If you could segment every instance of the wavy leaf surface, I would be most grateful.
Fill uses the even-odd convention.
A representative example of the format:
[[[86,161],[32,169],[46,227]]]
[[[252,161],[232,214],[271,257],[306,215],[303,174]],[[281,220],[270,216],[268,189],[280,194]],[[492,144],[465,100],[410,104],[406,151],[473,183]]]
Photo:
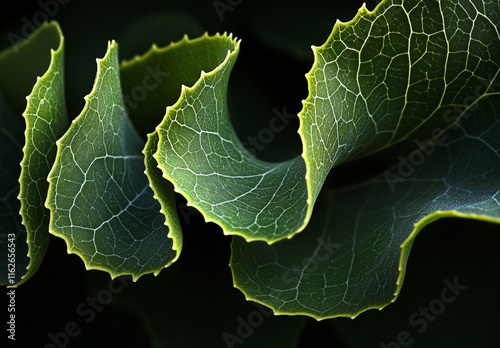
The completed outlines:
[[[320,319],[342,316],[354,317],[369,308],[382,308],[396,299],[403,282],[406,265],[414,238],[425,225],[442,217],[459,217],[499,222],[497,188],[499,183],[498,134],[500,38],[500,5],[493,1],[470,1],[384,0],[371,12],[363,6],[350,23],[337,22],[324,45],[313,48],[314,65],[306,76],[309,93],[298,116],[302,155],[282,162],[265,162],[255,157],[239,139],[232,125],[238,117],[229,117],[229,80],[240,50],[240,41],[227,34],[180,40],[164,48],[154,47],[144,55],[119,65],[117,43],[110,43],[105,57],[98,61],[98,71],[92,92],[86,98],[86,106],[59,141],[56,161],[49,176],[50,187],[46,205],[51,210],[50,231],[66,240],[69,251],[80,255],[89,269],[102,269],[114,276],[130,273],[136,279],[147,273],[156,274],[179,257],[182,245],[174,191],[181,194],[211,222],[218,224],[226,235],[233,235],[231,266],[235,285],[248,297],[273,308],[277,314],[304,314]],[[331,171],[339,165],[376,155],[389,162],[394,153],[398,154],[394,168],[351,187],[333,188],[326,182]],[[60,98],[47,104],[38,91],[30,96],[33,105],[44,105],[51,114],[63,115],[62,88],[45,88]],[[19,134],[5,137],[6,146],[17,147]],[[2,101],[0,109],[9,118],[11,105]],[[0,195],[12,201],[12,191],[3,190]],[[28,173],[38,164],[22,162]],[[10,94],[2,89],[4,100],[12,99]]]
[[[66,130],[68,123],[64,95],[64,68],[63,64],[64,42],[59,26],[55,23],[44,25],[28,39],[3,52],[0,56],[0,92],[4,97],[0,102],[2,129],[2,171],[8,172],[1,175],[2,184],[0,196],[4,197],[0,215],[4,215],[2,222],[1,244],[8,245],[9,236],[15,235],[15,253],[3,249],[0,264],[6,269],[7,254],[15,254],[16,263],[15,282],[18,286],[28,280],[39,268],[47,249],[50,236],[48,232],[49,212],[44,206],[48,185],[46,178],[52,166],[55,156],[55,142]],[[2,272],[0,283],[7,284],[7,279]],[[33,63],[33,56],[40,58]]]
[[[93,90],[86,98],[86,105],[83,111],[73,122],[69,130],[58,142],[58,151],[56,161],[48,179],[51,184],[46,204],[51,210],[51,233],[65,239],[68,245],[68,251],[79,255],[84,261],[87,269],[99,269],[107,271],[113,276],[131,273],[135,279],[146,273],[157,273],[178,257],[182,243],[179,239],[177,216],[168,213],[171,206],[160,206],[144,172],[146,168],[142,152],[143,142],[128,118],[120,86],[120,77],[118,61],[118,48],[116,42],[110,42],[106,56],[98,61],[98,71]],[[148,174],[152,180],[158,199],[171,200],[171,197],[159,193],[154,170]],[[166,214],[160,214],[161,208]]]
[[[314,166],[307,173],[316,173],[312,182],[321,182],[325,175],[323,158],[329,158],[330,163],[376,151],[403,140],[412,140],[418,147],[412,152],[399,158],[395,167],[366,183],[333,192],[326,190],[311,223],[300,236],[273,246],[257,243],[248,244],[239,239],[234,240],[231,264],[236,285],[251,298],[274,308],[277,313],[291,314],[302,313],[321,319],[342,316],[354,317],[369,308],[382,308],[395,300],[402,286],[406,265],[414,238],[426,224],[443,217],[459,217],[499,222],[498,189],[499,182],[498,131],[498,81],[500,44],[497,26],[500,12],[497,4],[485,4],[480,8],[469,2],[446,3],[417,1],[404,3],[384,2],[371,14],[363,8],[351,24],[337,24],[328,42],[316,51],[318,65],[308,74],[323,97],[313,92],[306,104],[301,129],[311,131],[307,135],[313,145],[304,152]],[[312,130],[320,126],[332,130],[329,136],[338,146],[328,148],[322,145],[328,142]],[[309,104],[316,110],[308,115]],[[334,72],[329,79],[327,71]]]

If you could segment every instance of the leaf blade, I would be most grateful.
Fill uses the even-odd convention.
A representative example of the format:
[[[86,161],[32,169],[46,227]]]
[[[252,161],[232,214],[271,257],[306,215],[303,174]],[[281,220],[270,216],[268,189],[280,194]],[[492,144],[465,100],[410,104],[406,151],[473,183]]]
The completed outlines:
[[[204,213],[206,221],[213,221],[222,226],[224,233],[242,235],[249,240],[264,240],[271,242],[287,237],[291,237],[302,225],[305,211],[305,175],[303,161],[299,158],[281,163],[269,163],[257,160],[246,151],[237,137],[231,125],[225,100],[229,75],[239,50],[239,44],[230,37],[216,37],[202,38],[216,46],[222,46],[216,54],[221,62],[210,71],[202,74],[196,83],[191,87],[183,87],[179,100],[167,110],[164,120],[157,128],[159,139],[158,150],[155,157],[166,178],[174,184],[176,191],[184,195],[190,204]],[[190,45],[197,46],[201,41],[193,41]],[[211,187],[219,187],[216,192]],[[291,207],[287,207],[291,201]]]
[[[19,133],[14,136],[19,144],[17,150],[13,151],[3,148],[3,155],[8,156],[12,155],[17,151],[19,157],[11,167],[16,168],[20,162],[20,170],[17,174],[16,183],[6,184],[6,187],[13,187],[18,191],[17,202],[10,202],[20,207],[9,214],[19,214],[19,221],[23,226],[19,226],[16,236],[16,285],[21,285],[34,275],[40,266],[47,249],[49,241],[48,225],[49,213],[43,206],[47,188],[46,177],[49,172],[55,157],[55,142],[65,130],[68,124],[64,99],[63,63],[64,39],[57,23],[45,23],[29,38],[4,52],[0,58],[3,62],[1,68],[3,79],[1,83],[8,103],[16,113],[25,107],[23,114],[24,123],[21,118],[16,120],[14,115],[7,117],[5,127],[13,131],[24,128],[24,133]],[[22,105],[23,93],[29,94],[26,98],[28,104]],[[32,61],[34,53],[40,58],[36,62]]]
[[[178,233],[169,233],[171,228],[176,228],[178,224],[164,225],[169,222],[160,213],[160,204],[153,198],[154,194],[144,173],[145,165],[142,151],[143,143],[131,124],[126,113],[120,85],[117,46],[116,42],[110,42],[105,57],[98,60],[98,70],[93,90],[86,98],[86,105],[80,116],[75,119],[67,133],[58,142],[58,152],[56,162],[49,176],[50,187],[46,205],[51,211],[51,221],[50,232],[64,239],[68,246],[68,251],[79,255],[88,269],[100,269],[108,272],[114,277],[129,273],[136,281],[140,276],[150,273],[156,274],[179,256],[179,244],[171,239],[179,237]]]
[[[443,217],[463,217],[499,223],[499,210],[496,195],[498,184],[498,141],[498,105],[499,66],[500,38],[496,24],[500,21],[499,4],[487,3],[478,8],[468,1],[459,1],[452,3],[383,1],[373,13],[362,8],[354,20],[346,24],[337,24],[327,42],[315,51],[317,61],[308,76],[311,93],[301,114],[301,128],[308,176],[309,200],[320,190],[331,166],[405,142],[414,142],[412,153],[403,147],[398,166],[366,183],[332,193],[324,192],[315,208],[315,216],[302,234],[289,241],[283,241],[271,246],[260,243],[246,244],[238,238],[233,239],[231,264],[235,285],[250,298],[271,307],[279,314],[304,314],[320,319],[342,316],[354,317],[371,308],[382,308],[395,300],[402,286],[406,264],[414,238],[426,224]],[[400,22],[412,25],[410,33],[425,34],[424,29],[438,34],[437,39],[425,42],[439,51],[442,40],[446,38],[446,52],[434,70],[432,56],[424,57],[411,69],[401,69],[409,87],[404,89],[397,83],[387,84],[387,93],[380,93],[382,99],[375,99],[379,85],[376,80],[392,69],[390,65],[382,65],[360,74],[362,64],[374,64],[375,58],[363,60],[362,51],[380,51],[380,38],[385,37],[390,30],[401,26]],[[413,47],[421,44],[415,38],[385,57],[396,58],[400,54],[411,56]],[[355,96],[364,94],[372,97],[371,107],[377,112],[360,112]],[[381,132],[363,121],[364,117],[387,122],[387,132]],[[422,88],[426,73],[441,76],[437,86]],[[324,246],[328,236],[341,250],[330,247],[331,253],[316,258]],[[475,51],[464,50],[478,34]],[[352,100],[347,104],[348,89],[349,83],[353,86]],[[374,23],[382,19],[386,28],[374,29]],[[394,102],[401,94],[408,100],[401,104]],[[313,81],[321,81],[318,91],[310,86]],[[461,9],[459,18],[452,10],[453,6]],[[352,36],[342,45],[341,35]],[[346,72],[345,77],[338,68],[342,62]],[[345,54],[350,47],[356,54]],[[438,15],[441,21],[432,21]],[[461,26],[469,30],[459,31]]]
[[[355,317],[366,310],[374,308],[381,309],[396,300],[403,284],[406,267],[414,240],[426,225],[438,219],[451,217],[473,219],[500,224],[500,206],[497,199],[500,180],[500,165],[498,161],[498,137],[492,136],[500,130],[500,124],[497,114],[490,112],[500,106],[500,96],[495,93],[482,101],[480,107],[473,116],[464,121],[464,126],[451,133],[447,141],[436,147],[435,152],[416,171],[412,176],[399,183],[397,190],[392,190],[386,179],[385,173],[366,183],[339,191],[324,193],[310,225],[299,237],[270,246],[260,243],[247,244],[238,239],[233,240],[231,264],[235,285],[250,298],[271,307],[279,314],[305,314],[321,320],[341,316]],[[485,132],[484,119],[495,114],[495,119]]]

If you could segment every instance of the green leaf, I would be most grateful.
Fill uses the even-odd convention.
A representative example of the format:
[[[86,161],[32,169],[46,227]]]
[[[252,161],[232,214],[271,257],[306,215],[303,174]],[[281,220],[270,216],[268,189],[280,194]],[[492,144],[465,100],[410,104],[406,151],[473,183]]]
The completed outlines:
[[[500,123],[498,118],[492,127],[485,130],[480,127],[474,132],[457,131],[458,135],[440,146],[422,165],[393,192],[384,175],[368,183],[352,188],[324,194],[319,201],[310,225],[304,232],[290,241],[284,241],[272,246],[261,243],[246,243],[240,239],[233,240],[231,265],[235,283],[249,298],[272,307],[277,313],[292,314],[302,313],[320,319],[342,316],[354,317],[369,308],[382,308],[396,300],[403,283],[407,262],[414,239],[424,226],[439,218],[456,217],[476,219],[500,223],[500,208],[497,197],[500,173],[497,148],[500,144],[493,135],[500,130]],[[468,120],[483,123],[486,115],[494,114],[491,110],[494,101],[498,109],[499,97],[484,100],[482,108]]]
[[[413,240],[423,226],[439,218],[451,216],[500,222],[496,193],[498,172],[497,131],[499,53],[500,6],[493,2],[472,3],[468,0],[437,2],[429,0],[383,0],[372,13],[363,6],[351,23],[337,23],[324,46],[313,48],[315,62],[307,77],[309,93],[298,116],[303,154],[284,162],[263,162],[252,155],[239,140],[229,117],[228,87],[230,74],[239,53],[240,42],[227,34],[182,40],[161,50],[154,46],[147,54],[118,66],[117,43],[110,43],[105,59],[99,60],[95,84],[84,109],[57,144],[57,159],[49,175],[49,193],[45,205],[51,210],[50,231],[66,240],[69,251],[80,255],[88,269],[107,270],[113,277],[128,273],[136,279],[146,273],[156,273],[178,259],[182,243],[172,187],[203,213],[206,221],[216,222],[226,235],[235,235],[231,265],[235,284],[249,298],[272,307],[278,314],[304,314],[320,319],[341,316],[355,316],[368,309],[385,307],[399,295]],[[325,182],[334,167],[375,154],[387,162],[395,152],[399,155],[395,168],[356,186],[331,189]],[[1,112],[7,116],[19,110],[18,88],[2,88]],[[15,127],[4,141],[6,146],[15,147]],[[12,191],[0,192],[1,196],[12,201]],[[63,90],[54,88],[60,98]]]
[[[496,294],[498,287],[496,281],[488,278],[487,274],[496,274],[500,264],[500,260],[497,256],[497,247],[500,237],[497,224],[460,219],[443,219],[425,228],[416,240],[412,249],[412,255],[408,263],[404,286],[397,301],[382,311],[369,311],[353,320],[346,318],[337,318],[322,322],[328,325],[352,348],[373,347],[383,347],[382,343],[389,347],[391,342],[403,343],[416,348],[443,347],[447,346],[461,348],[476,346],[497,346],[500,342],[500,338],[494,330],[484,330],[497,320],[497,309],[500,302]]]
[[[401,156],[395,168],[363,184],[340,190],[324,190],[317,203],[313,219],[304,232],[290,241],[284,241],[271,246],[261,243],[246,243],[238,237],[233,240],[231,265],[235,284],[250,298],[273,308],[277,313],[309,315],[319,319],[341,316],[353,317],[370,308],[382,308],[395,300],[403,283],[406,265],[414,238],[426,224],[443,217],[458,217],[500,222],[500,209],[497,197],[500,173],[498,133],[500,129],[498,110],[500,106],[498,57],[500,53],[500,39],[495,23],[499,23],[500,11],[498,4],[486,4],[480,9],[465,1],[457,4],[419,1],[411,3],[383,2],[372,14],[362,9],[350,25],[338,24],[326,44],[316,51],[318,61],[309,75],[310,81],[316,81],[301,117],[301,129],[311,145],[305,149],[306,165],[312,165],[310,188],[315,190],[328,174],[322,166],[381,150],[398,141],[411,140],[420,147],[405,157]],[[326,138],[314,130],[319,127],[333,130]],[[332,137],[336,146],[326,147]],[[470,31],[458,30],[457,20],[461,26]],[[342,53],[351,50],[356,54]],[[377,23],[385,25],[377,29]]]
[[[64,42],[61,31],[56,23],[50,23],[42,26],[28,39],[5,51],[0,56],[0,95],[4,95],[5,100],[0,100],[0,122],[2,131],[7,137],[2,136],[2,185],[0,196],[4,198],[0,215],[7,215],[2,221],[2,244],[7,241],[7,237],[15,233],[16,284],[20,285],[29,279],[39,268],[48,246],[50,236],[48,232],[49,212],[44,206],[48,185],[46,179],[55,158],[55,142],[64,132],[68,124],[65,105],[63,87],[64,82],[63,67]],[[2,263],[6,268],[7,250],[2,250]],[[7,284],[7,277],[2,274],[1,285]],[[25,122],[20,118],[22,112]],[[26,96],[27,105],[23,104]]]
[[[232,40],[224,36],[217,35],[211,38],[207,34],[197,39],[191,40],[186,36],[181,40],[160,49],[155,45],[144,55],[122,63],[120,71],[120,75],[122,82],[124,99],[134,125],[141,135],[153,132],[165,115],[165,108],[177,102],[181,94],[182,86],[192,86],[200,77],[200,72],[204,70],[209,71],[217,67],[223,59]],[[222,46],[217,43],[224,43]]]
[[[308,76],[310,94],[300,115],[301,119],[300,132],[303,136],[304,154],[308,176],[309,199],[313,199],[321,187],[332,166],[376,152],[405,141],[428,137],[438,127],[449,128],[458,115],[449,115],[452,106],[456,111],[479,97],[475,90],[477,86],[490,83],[499,69],[494,58],[498,51],[498,5],[493,3],[477,10],[468,0],[443,4],[425,1],[413,1],[402,5],[400,1],[383,1],[372,13],[363,6],[352,21],[345,24],[338,22],[326,43],[315,50],[315,63]]]
[[[132,57],[136,56],[138,52],[147,52],[153,42],[158,47],[168,46],[170,43],[180,40],[183,36],[194,37],[202,36],[205,31],[192,13],[176,10],[170,10],[167,12],[156,12],[137,18],[129,24],[120,39],[121,45],[120,52],[120,56],[125,57]]]
[[[248,24],[257,37],[273,49],[279,49],[291,56],[312,63],[311,44],[317,44],[323,42],[325,37],[329,34],[336,19],[345,19],[350,21],[362,2],[326,2],[317,0],[308,2],[307,6],[301,3],[291,3],[287,1],[274,1],[270,3],[260,3],[249,16]],[[368,6],[379,1],[368,0],[364,3]],[[287,11],[282,11],[285,6]]]
[[[209,72],[202,71],[200,79],[191,87],[184,87],[178,101],[168,109],[164,119],[157,129],[159,139],[158,150],[155,156],[165,177],[174,184],[176,191],[184,195],[191,205],[202,211],[206,220],[215,222],[221,226],[226,234],[235,234],[242,235],[249,240],[266,240],[270,242],[291,236],[302,226],[306,210],[305,173],[304,163],[300,157],[283,163],[268,163],[256,159],[243,147],[230,123],[226,101],[226,97],[229,74],[239,51],[239,43],[229,37],[223,39],[206,37],[206,42],[223,61]]]
[[[158,127],[159,149],[156,157],[165,176],[192,205],[202,211],[206,219],[218,223],[226,233],[244,236],[247,241],[262,240],[272,243],[300,232],[307,225],[316,199],[330,170],[335,165],[376,152],[413,137],[428,133],[445,122],[439,116],[451,105],[455,105],[472,93],[476,83],[490,77],[496,66],[491,59],[493,45],[474,45],[474,55],[461,53],[468,48],[469,35],[456,30],[455,16],[447,15],[452,8],[434,3],[417,2],[403,6],[397,2],[385,1],[371,14],[364,6],[350,24],[337,24],[327,42],[319,48],[314,48],[315,64],[307,76],[310,93],[299,116],[301,122],[299,131],[303,144],[302,156],[286,162],[274,164],[258,161],[242,148],[231,125],[226,103],[228,78],[239,51],[239,44],[234,44],[223,63],[212,71],[203,74],[193,88],[186,88],[177,103],[169,108],[162,124]],[[478,19],[470,35],[485,33],[490,36],[495,30],[485,12]],[[214,193],[213,187],[221,188]]]
[[[86,105],[83,111],[73,122],[69,130],[58,142],[57,158],[49,177],[50,187],[46,205],[51,209],[51,233],[65,239],[69,252],[78,254],[84,261],[87,269],[98,269],[108,271],[113,277],[124,274],[130,274],[136,279],[147,273],[156,273],[176,260],[179,255],[182,244],[178,230],[179,226],[176,216],[167,210],[172,208],[160,203],[154,199],[171,201],[172,197],[158,190],[157,175],[153,170],[149,172],[154,190],[150,187],[145,171],[145,159],[142,153],[143,142],[128,119],[120,85],[120,72],[118,62],[118,48],[116,42],[109,42],[107,55],[98,61],[98,70],[93,90],[86,98]]]

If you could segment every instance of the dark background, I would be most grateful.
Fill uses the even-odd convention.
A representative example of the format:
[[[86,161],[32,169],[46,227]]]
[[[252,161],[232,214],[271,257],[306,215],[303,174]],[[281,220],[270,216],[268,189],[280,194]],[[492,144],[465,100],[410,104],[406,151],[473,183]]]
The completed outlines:
[[[53,19],[60,23],[66,42],[66,76],[68,111],[71,118],[77,117],[84,104],[83,97],[90,92],[96,71],[95,58],[104,56],[108,40],[115,39],[119,44],[122,59],[129,59],[146,51],[154,41],[159,47],[180,40],[185,32],[197,37],[203,33],[231,32],[242,40],[240,55],[233,72],[230,90],[239,102],[231,106],[236,114],[249,115],[250,123],[237,129],[242,139],[264,126],[273,115],[272,109],[286,107],[290,113],[299,113],[301,106],[300,100],[307,98],[307,87],[304,75],[311,68],[313,56],[309,45],[321,45],[327,38],[336,19],[349,20],[354,16],[361,2],[308,2],[308,5],[278,1],[271,3],[244,1],[223,14],[223,21],[219,16],[212,1],[171,1],[105,2],[73,0],[59,7]],[[425,228],[417,239],[413,248],[403,289],[397,301],[382,311],[367,311],[354,320],[342,318],[318,322],[309,318],[300,334],[299,347],[379,347],[381,343],[393,341],[401,330],[408,330],[408,317],[440,294],[444,279],[458,279],[469,288],[421,334],[414,334],[414,347],[441,347],[453,337],[460,337],[464,346],[497,346],[500,341],[495,332],[499,322],[495,311],[500,308],[497,288],[500,262],[498,247],[500,240],[498,226],[489,223],[452,219],[445,219]],[[17,291],[17,341],[15,347],[41,347],[50,342],[47,334],[60,332],[68,321],[80,319],[74,310],[95,290],[107,286],[99,271],[86,271],[81,260],[76,255],[67,255],[65,241],[53,237],[45,260],[37,274]],[[89,325],[81,325],[82,333],[69,342],[68,347],[150,347],[151,340],[143,321],[125,308],[110,303]],[[218,226],[204,223],[199,214],[193,214],[189,224],[184,224],[184,248],[178,265],[201,274],[229,274],[229,237],[224,237]],[[24,2],[9,3],[10,8],[2,7],[1,14],[0,49],[9,47],[8,32],[22,33],[25,19],[33,23],[33,16],[42,10],[39,2]],[[262,158],[277,159],[290,157],[301,152],[296,136],[297,124],[292,124],[269,145],[267,154],[259,153]],[[350,166],[335,174],[341,178],[357,175],[357,167]],[[140,35],[135,25],[141,21],[152,24]],[[200,331],[198,327],[186,327],[187,332],[193,335]],[[178,18],[178,22],[161,20],[163,15]],[[231,287],[227,290],[244,300],[239,291]],[[197,289],[186,289],[190,296],[197,297]],[[175,319],[176,313],[168,313],[168,309],[158,308]],[[282,150],[291,138],[295,145]],[[369,10],[374,8],[373,0],[367,4]],[[157,289],[151,287],[151,297]]]

